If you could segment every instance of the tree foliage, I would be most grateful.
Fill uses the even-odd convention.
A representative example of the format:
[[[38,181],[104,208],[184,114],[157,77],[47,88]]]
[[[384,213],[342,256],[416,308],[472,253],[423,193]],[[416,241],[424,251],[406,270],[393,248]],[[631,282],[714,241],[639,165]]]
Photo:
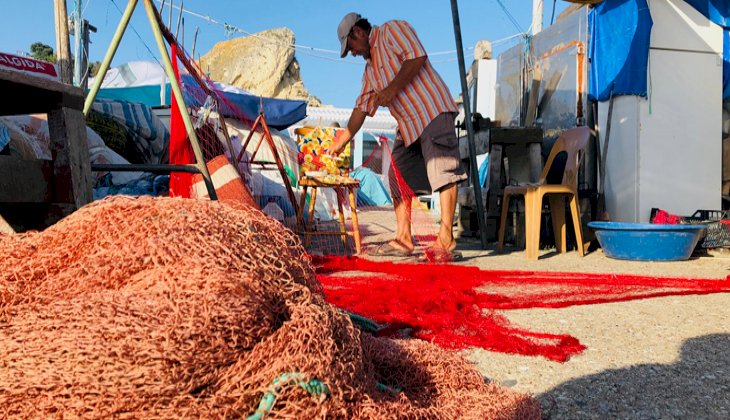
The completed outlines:
[[[53,63],[57,63],[57,59],[53,48],[41,42],[34,42],[30,47],[31,52],[31,56],[36,59]]]
[[[95,61],[88,64],[88,68],[89,76],[92,77],[96,76],[98,71],[99,70],[101,66],[101,62],[99,61]]]

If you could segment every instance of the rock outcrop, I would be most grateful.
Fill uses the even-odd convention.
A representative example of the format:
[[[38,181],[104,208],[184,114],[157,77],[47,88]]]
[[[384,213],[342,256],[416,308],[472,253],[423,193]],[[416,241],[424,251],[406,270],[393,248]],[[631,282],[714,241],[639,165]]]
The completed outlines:
[[[321,101],[308,93],[301,78],[300,68],[295,56],[294,41],[294,33],[287,27],[263,31],[246,37],[241,37],[217,43],[210,51],[201,58],[202,69],[209,74],[212,79],[238,87],[258,95],[277,98],[306,100],[310,106],[321,106]]]

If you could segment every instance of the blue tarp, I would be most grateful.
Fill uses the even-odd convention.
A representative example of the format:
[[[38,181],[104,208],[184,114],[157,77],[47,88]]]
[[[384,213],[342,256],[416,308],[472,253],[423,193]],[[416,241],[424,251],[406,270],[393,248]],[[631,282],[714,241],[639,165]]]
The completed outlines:
[[[730,0],[684,0],[689,4],[706,17],[716,24],[723,27],[724,32],[723,37],[723,99],[730,97]]]
[[[263,98],[263,107],[267,124],[271,127],[279,130],[287,128],[306,117],[306,101],[300,100],[289,100],[269,98]],[[97,97],[143,103],[151,107],[161,106],[160,93],[160,85],[154,85],[114,88],[104,88],[99,90]],[[250,120],[254,120],[260,112],[261,97],[240,90],[236,91],[219,91],[236,109],[230,110],[222,106],[224,116],[229,117],[243,116]],[[182,74],[181,79],[186,89],[199,89],[197,84],[191,76]],[[170,104],[170,94],[171,90],[169,82],[166,87],[166,104]],[[187,97],[205,98],[201,90]],[[189,106],[199,107],[204,103],[188,103]]]
[[[356,179],[360,181],[360,188],[358,189],[357,198],[358,205],[369,206],[385,206],[393,204],[390,196],[381,178],[370,169],[363,167],[359,167],[351,174],[352,178]]]
[[[608,99],[612,88],[614,95],[630,95],[647,96],[647,73],[651,30],[653,23],[646,0],[605,0],[597,5],[589,14],[590,39],[588,56],[590,61],[589,96],[591,100],[604,101]]]

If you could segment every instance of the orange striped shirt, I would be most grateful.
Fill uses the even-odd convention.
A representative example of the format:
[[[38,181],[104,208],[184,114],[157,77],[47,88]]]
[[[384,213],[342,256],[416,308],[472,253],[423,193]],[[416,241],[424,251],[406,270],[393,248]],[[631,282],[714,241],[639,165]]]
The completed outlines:
[[[367,61],[362,80],[362,90],[354,106],[372,117],[378,108],[375,104],[375,93],[386,88],[398,73],[404,61],[428,55],[414,30],[406,21],[393,20],[372,28],[370,36],[370,57]],[[424,65],[411,82],[399,92],[389,106],[389,110],[398,123],[398,128],[406,147],[416,141],[429,123],[438,115],[445,112],[457,112],[457,107],[446,85],[427,59]]]

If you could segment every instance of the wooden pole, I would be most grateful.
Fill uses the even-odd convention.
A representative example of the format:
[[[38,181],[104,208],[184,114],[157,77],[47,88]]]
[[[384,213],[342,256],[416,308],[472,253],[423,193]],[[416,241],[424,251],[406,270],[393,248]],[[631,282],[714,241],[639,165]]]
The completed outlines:
[[[175,34],[175,38],[179,38],[179,35],[182,18],[182,11],[183,3],[181,0],[180,7],[180,8],[177,21],[177,26]]]
[[[194,33],[194,38],[193,38],[191,54],[190,56],[193,61],[195,61],[195,56],[196,44],[199,28],[200,27],[196,27],[196,29]]]
[[[62,83],[71,84],[73,76],[71,66],[69,38],[68,17],[66,4],[66,0],[54,0],[54,8],[56,39],[56,51],[57,61]]]
[[[533,0],[532,24],[531,27],[532,27],[531,34],[534,35],[542,31],[543,24],[543,20],[544,0]]]

